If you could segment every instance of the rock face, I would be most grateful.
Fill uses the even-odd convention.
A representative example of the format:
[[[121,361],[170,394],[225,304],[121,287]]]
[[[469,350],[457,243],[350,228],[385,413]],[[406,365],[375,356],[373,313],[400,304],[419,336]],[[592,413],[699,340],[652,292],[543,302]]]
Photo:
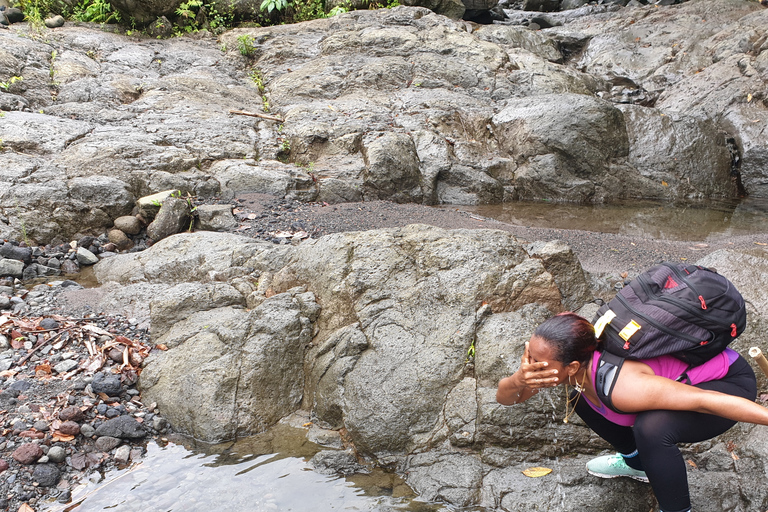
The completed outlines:
[[[504,407],[494,401],[497,381],[517,369],[525,342],[540,322],[565,308],[575,309],[592,299],[582,268],[569,248],[560,242],[522,244],[507,233],[487,230],[445,230],[417,225],[403,228],[331,235],[294,246],[280,246],[214,232],[173,235],[141,253],[120,255],[102,261],[94,267],[99,280],[154,288],[151,309],[154,340],[168,349],[152,353],[139,381],[143,400],[154,402],[174,427],[200,439],[214,442],[263,430],[297,409],[307,410],[316,426],[345,430],[358,452],[408,475],[408,483],[424,498],[496,510],[562,509],[560,493],[566,488],[573,509],[648,511],[654,505],[650,488],[632,482],[593,479],[582,470],[585,461],[609,447],[578,420],[564,426],[561,421],[564,402],[561,392],[544,393],[517,407]],[[715,511],[747,475],[731,470],[733,448],[743,460],[760,461],[768,453],[758,427],[743,425],[717,439],[685,448],[685,457],[698,465],[691,479],[696,510]],[[721,252],[697,263],[715,267],[735,282],[750,303],[750,328],[733,346],[743,353],[749,345],[767,345],[762,314],[768,303],[755,271],[768,266],[764,251],[753,254]],[[559,478],[530,479],[520,474],[527,466],[554,466]],[[756,496],[766,489],[750,480]]]
[[[0,32],[0,76],[24,76],[0,96],[1,107],[9,110],[0,124],[4,164],[0,173],[0,205],[8,222],[0,222],[0,237],[18,239],[23,231],[38,243],[88,230],[99,235],[130,211],[138,198],[163,191],[229,199],[242,192],[260,192],[306,200],[332,202],[381,199],[439,204],[474,204],[531,199],[600,202],[623,198],[677,199],[768,195],[766,127],[768,112],[762,93],[766,82],[766,47],[760,35],[768,14],[758,3],[746,0],[691,1],[675,6],[588,6],[557,13],[536,13],[536,25],[552,27],[539,31],[512,24],[532,21],[509,10],[509,23],[473,27],[450,20],[466,7],[460,2],[429,5],[446,17],[419,6],[356,12],[295,25],[231,30],[218,41],[203,39],[139,40],[82,27],[64,26],[51,31],[45,42],[6,31]],[[262,111],[266,102],[281,122],[229,114],[230,110]],[[133,4],[126,8],[158,16],[178,3]],[[57,85],[55,99],[50,92],[51,73]]]
[[[508,234],[492,231],[446,231],[421,225],[407,228],[330,236],[302,243],[277,260],[271,254],[251,252],[248,265],[261,268],[256,287],[245,287],[241,277],[231,281],[226,301],[216,304],[205,284],[181,283],[151,304],[153,333],[169,350],[149,359],[140,380],[145,400],[156,401],[172,424],[200,438],[215,441],[262,430],[302,405],[316,411],[319,420],[336,428],[345,426],[360,449],[376,454],[397,453],[427,446],[436,439],[449,437],[443,414],[445,398],[465,379],[468,347],[480,342],[477,330],[489,313],[515,310],[533,302],[540,304],[536,318],[562,309],[563,299],[555,278],[547,270],[544,259],[532,257]],[[138,280],[163,259],[169,246],[165,241],[140,254],[115,256],[96,266],[100,281],[132,279],[121,269],[130,268]],[[230,235],[199,234],[171,236],[175,249],[197,247],[192,252],[240,240]],[[249,311],[237,308],[235,287],[250,296],[239,298],[257,306]],[[562,257],[559,270],[577,275],[578,261],[571,255],[569,268]],[[177,280],[191,279],[205,263],[199,260],[188,276],[174,275]],[[497,374],[483,377],[494,386]],[[257,249],[266,244],[248,244],[244,249]],[[177,253],[184,261],[196,257]]]

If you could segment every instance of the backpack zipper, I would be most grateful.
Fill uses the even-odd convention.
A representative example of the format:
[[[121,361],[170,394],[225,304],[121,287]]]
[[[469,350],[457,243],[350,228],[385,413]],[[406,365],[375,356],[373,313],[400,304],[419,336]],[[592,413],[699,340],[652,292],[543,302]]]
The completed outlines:
[[[665,266],[671,269],[673,273],[686,283],[688,287],[692,290],[699,300],[701,305],[701,310],[706,310],[707,306],[705,300],[701,294],[692,285],[687,279],[687,275],[683,275],[676,266],[664,262],[664,266]],[[701,267],[697,267],[698,270],[702,270]]]

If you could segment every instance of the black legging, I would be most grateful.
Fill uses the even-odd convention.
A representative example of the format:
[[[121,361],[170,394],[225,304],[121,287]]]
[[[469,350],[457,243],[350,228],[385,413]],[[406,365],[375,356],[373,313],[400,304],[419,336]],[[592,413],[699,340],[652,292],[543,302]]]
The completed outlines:
[[[637,468],[645,470],[662,512],[680,512],[689,510],[691,506],[685,464],[681,453],[676,444],[682,442],[689,443],[703,441],[718,436],[732,427],[736,422],[719,416],[687,411],[654,410],[638,413],[634,427],[620,426],[609,421],[590,407],[583,398],[576,404],[576,412],[590,428],[622,454],[632,454],[637,448],[641,461]],[[753,370],[743,358],[739,357],[731,366],[727,374],[719,380],[696,384],[698,388],[716,391],[753,400],[757,397],[756,380]]]

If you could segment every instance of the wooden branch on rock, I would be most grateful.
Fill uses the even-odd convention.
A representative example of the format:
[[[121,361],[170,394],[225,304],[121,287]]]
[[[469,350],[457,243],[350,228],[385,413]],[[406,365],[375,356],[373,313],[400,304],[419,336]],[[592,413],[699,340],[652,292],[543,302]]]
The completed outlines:
[[[241,115],[261,118],[275,121],[280,122],[284,122],[284,120],[278,117],[265,114],[261,113],[244,111],[240,110],[228,110],[232,114]]]

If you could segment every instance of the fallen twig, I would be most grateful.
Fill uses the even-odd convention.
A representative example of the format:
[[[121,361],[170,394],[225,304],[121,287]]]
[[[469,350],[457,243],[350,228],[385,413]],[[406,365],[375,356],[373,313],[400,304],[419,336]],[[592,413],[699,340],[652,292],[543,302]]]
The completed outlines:
[[[241,115],[261,118],[275,121],[280,122],[284,122],[284,120],[278,117],[260,113],[255,112],[251,112],[239,110],[228,110],[232,114]]]
[[[18,366],[23,366],[35,352],[44,346],[52,343],[64,333],[69,331],[69,329],[64,329],[59,332],[55,335],[51,337],[51,338],[40,343],[30,351],[27,355],[20,359],[17,363]]]

